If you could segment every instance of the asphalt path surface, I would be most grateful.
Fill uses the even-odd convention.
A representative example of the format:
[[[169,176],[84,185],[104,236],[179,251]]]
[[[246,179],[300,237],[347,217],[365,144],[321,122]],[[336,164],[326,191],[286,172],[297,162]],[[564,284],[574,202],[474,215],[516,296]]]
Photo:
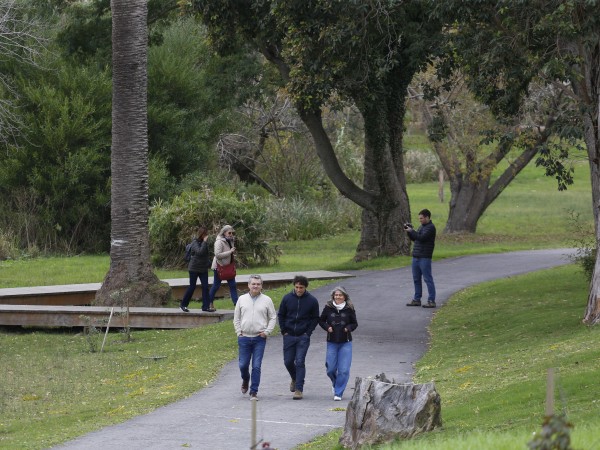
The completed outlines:
[[[412,381],[414,363],[427,351],[429,325],[432,315],[456,292],[469,286],[490,280],[508,277],[570,263],[568,256],[572,250],[558,249],[468,256],[433,262],[433,274],[436,285],[438,309],[404,306],[412,297],[413,289],[410,267],[390,270],[357,272],[356,277],[341,281],[351,297],[357,312],[358,328],[353,334],[353,358],[350,380],[342,402],[333,402],[330,382],[325,373],[325,333],[319,326],[313,333],[306,363],[307,372],[303,400],[294,401],[289,390],[290,379],[283,364],[281,335],[269,337],[263,360],[258,402],[249,401],[249,397],[240,393],[241,380],[236,359],[225,366],[213,384],[185,399],[122,423],[93,432],[57,447],[63,449],[167,449],[184,448],[222,450],[238,450],[251,448],[252,404],[256,404],[256,437],[262,442],[270,442],[272,447],[280,450],[293,448],[331,430],[345,426],[345,408],[353,393],[355,378],[373,376],[382,373],[399,383]],[[321,310],[336,283],[309,291],[318,298]]]

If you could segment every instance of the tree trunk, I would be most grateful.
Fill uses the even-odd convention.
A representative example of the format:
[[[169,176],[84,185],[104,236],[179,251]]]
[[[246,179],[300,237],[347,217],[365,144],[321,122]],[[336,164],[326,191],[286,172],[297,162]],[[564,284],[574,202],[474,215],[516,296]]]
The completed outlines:
[[[304,111],[299,114],[312,136],[317,153],[329,177],[341,193],[363,208],[361,240],[357,249],[356,259],[364,259],[384,255],[410,254],[410,242],[401,225],[408,221],[410,216],[405,185],[403,190],[397,188],[403,184],[399,180],[395,171],[388,169],[393,163],[385,164],[374,156],[373,147],[368,144],[369,139],[365,137],[365,183],[362,190],[343,174],[328,137],[323,127],[321,119],[317,114]],[[386,160],[390,160],[390,150],[387,144],[385,149],[379,152],[384,153]],[[383,180],[391,174],[395,175],[392,181]],[[385,192],[381,188],[382,184],[386,186]],[[381,166],[387,166],[384,171]]]
[[[396,384],[386,379],[384,373],[374,378],[356,378],[355,390],[346,412],[346,419],[343,433],[339,442],[346,448],[358,449],[365,445],[374,445],[400,439],[407,439],[442,426],[441,411],[441,399],[433,383],[419,384]]]
[[[365,137],[364,189],[377,194],[377,203],[374,210],[364,210],[362,217],[361,237],[354,260],[360,260],[379,255],[409,255],[411,246],[410,240],[403,228],[403,224],[411,221],[410,207],[403,164],[403,122],[406,111],[406,99],[408,86],[414,74],[405,68],[393,70],[382,85],[369,90],[367,102],[358,105],[364,119]],[[374,99],[370,97],[377,92],[383,93]]]
[[[111,233],[110,268],[100,289],[97,293],[94,303],[98,305],[141,306],[159,306],[166,303],[170,297],[170,289],[167,283],[161,282],[153,272],[150,259],[148,220],[148,144],[147,119],[147,0],[112,0],[113,101],[112,106],[111,193]]]
[[[583,322],[589,325],[597,325],[600,321],[600,252],[598,251],[600,247],[600,227],[598,222],[600,215],[600,121],[597,120],[600,109],[600,95],[597,95],[598,102],[597,107],[585,120],[586,126],[585,138],[589,160],[592,191],[593,213],[594,213],[596,240],[596,260],[586,309]]]
[[[489,179],[485,179],[478,183],[471,183],[463,180],[450,182],[451,198],[449,205],[449,211],[448,218],[444,233],[475,233],[478,221],[481,216],[487,207],[486,200],[486,193]]]
[[[590,172],[592,195],[592,204],[594,217],[596,237],[596,261],[588,298],[588,302],[583,320],[587,325],[597,325],[600,321],[600,251],[600,226],[599,222],[600,216],[600,80],[600,44],[596,34],[594,39],[588,39],[583,42],[578,41],[572,42],[561,42],[565,50],[569,51],[578,57],[579,65],[575,67],[578,71],[580,76],[572,78],[571,84],[583,111],[584,137],[587,149]]]

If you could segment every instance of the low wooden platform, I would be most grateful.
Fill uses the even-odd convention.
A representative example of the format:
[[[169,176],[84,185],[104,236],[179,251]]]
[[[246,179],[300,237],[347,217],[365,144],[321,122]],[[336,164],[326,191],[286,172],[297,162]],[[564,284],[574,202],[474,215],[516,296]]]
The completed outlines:
[[[130,307],[128,314],[120,307],[112,308],[113,313],[111,317],[111,307],[89,306],[93,299],[96,291],[100,288],[100,283],[0,289],[0,325],[7,326],[52,327],[82,327],[87,326],[124,328],[128,322],[130,328],[191,328],[232,319],[233,310],[218,310],[213,313],[205,312],[200,309],[191,309],[188,314],[177,308],[160,308]],[[260,275],[263,279],[263,287],[267,289],[289,284],[290,288],[294,277],[300,273],[310,280],[323,280],[353,277],[344,273],[325,271],[308,271],[303,272],[268,273]],[[173,298],[181,298],[189,282],[187,278],[164,280],[173,288]],[[240,292],[246,292],[249,275],[239,275],[236,280]],[[225,282],[216,295],[230,294]],[[201,295],[201,288],[197,285],[196,292]]]
[[[30,305],[91,305],[96,292],[100,287],[102,283],[80,284],[10,288],[0,289],[0,305],[17,304]],[[263,279],[263,288],[268,289],[290,284],[290,288],[294,277],[299,274],[306,276],[310,280],[337,279],[347,278],[353,276],[345,273],[317,270],[319,271],[289,272],[260,274]],[[163,279],[172,287],[172,298],[181,299],[189,284],[189,278]],[[246,292],[249,275],[238,275],[236,279],[239,292]],[[229,289],[227,283],[223,282],[217,293],[217,297],[229,296]],[[194,298],[201,299],[201,288],[199,283],[196,288]],[[212,287],[212,275],[209,279],[209,288]]]
[[[130,307],[128,314],[125,308],[117,307],[69,306],[9,305],[1,305],[0,310],[0,325],[15,326],[46,327],[83,327],[88,326],[118,328],[125,328],[128,322],[130,328],[156,328],[169,329],[192,328],[233,319],[233,310],[218,310],[212,313],[191,309],[189,313],[185,313],[178,308],[158,308]]]

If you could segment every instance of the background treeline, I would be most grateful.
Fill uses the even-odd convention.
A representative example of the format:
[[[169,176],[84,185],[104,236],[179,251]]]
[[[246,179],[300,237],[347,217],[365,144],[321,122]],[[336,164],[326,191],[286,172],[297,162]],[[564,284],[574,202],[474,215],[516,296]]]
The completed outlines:
[[[254,53],[242,49],[225,58],[212,52],[204,27],[192,19],[180,16],[177,9],[165,12],[160,2],[149,2],[148,115],[150,171],[151,238],[155,263],[163,265],[181,264],[181,245],[190,237],[194,226],[203,222],[216,230],[224,223],[232,223],[241,231],[242,258],[251,263],[265,263],[276,257],[276,250],[268,250],[267,239],[308,239],[360,227],[360,208],[339,195],[324,173],[312,147],[312,142],[269,66]],[[33,61],[4,54],[0,61],[2,80],[0,95],[16,126],[9,135],[4,127],[0,155],[0,259],[56,253],[65,254],[108,252],[110,239],[111,25],[109,0],[82,2],[33,0],[13,2],[11,12],[28,24],[28,32],[42,39],[28,42],[38,53]],[[359,185],[362,180],[363,136],[360,116],[351,105],[338,105],[325,113],[327,127],[345,171]],[[407,174],[413,180],[437,178],[438,161],[429,150],[407,152]]]

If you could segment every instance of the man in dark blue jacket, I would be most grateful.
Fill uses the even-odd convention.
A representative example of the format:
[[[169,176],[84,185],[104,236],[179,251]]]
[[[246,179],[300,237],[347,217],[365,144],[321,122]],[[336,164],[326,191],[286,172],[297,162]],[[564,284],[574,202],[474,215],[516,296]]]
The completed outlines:
[[[436,296],[435,285],[433,279],[431,265],[432,257],[435,245],[436,229],[431,219],[431,212],[427,209],[423,209],[419,214],[419,220],[421,225],[416,232],[410,224],[405,224],[404,228],[407,233],[409,238],[414,241],[412,266],[412,270],[415,293],[412,301],[406,306],[421,306],[422,286],[422,279],[424,280],[428,290],[428,299],[427,304],[422,305],[425,308],[436,308],[435,300]]]
[[[305,359],[310,343],[310,337],[318,323],[319,315],[319,307],[317,299],[307,291],[308,279],[298,274],[293,280],[294,290],[284,296],[281,302],[278,313],[279,324],[283,338],[283,350],[284,364],[291,377],[290,391],[294,393],[293,400],[302,400],[305,375]]]

